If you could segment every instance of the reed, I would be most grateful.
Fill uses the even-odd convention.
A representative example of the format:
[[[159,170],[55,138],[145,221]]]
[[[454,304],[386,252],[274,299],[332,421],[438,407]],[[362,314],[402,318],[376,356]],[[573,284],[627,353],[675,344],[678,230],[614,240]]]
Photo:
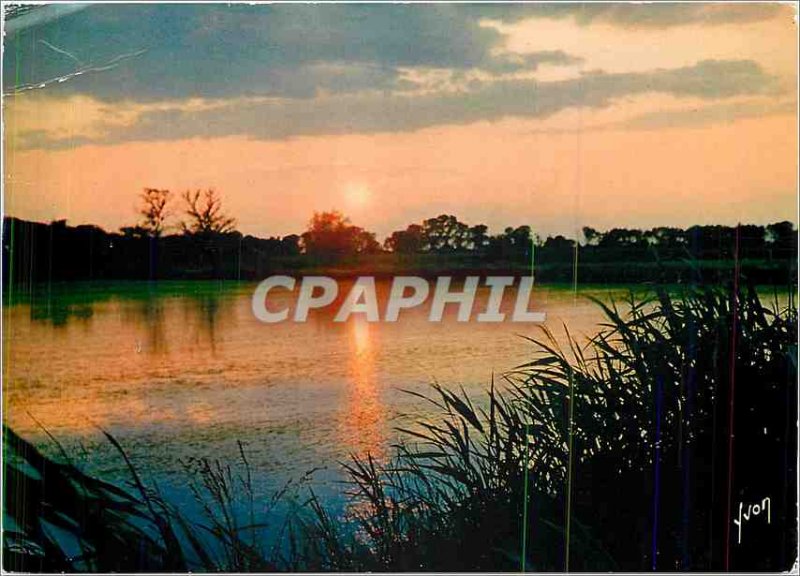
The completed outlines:
[[[564,347],[548,329],[531,341],[533,360],[504,375],[502,392],[492,384],[484,401],[477,406],[465,395],[435,384],[426,399],[440,415],[402,431],[408,441],[395,447],[395,458],[381,467],[370,458],[354,458],[345,466],[351,482],[356,537],[338,538],[320,518],[315,528],[340,547],[327,555],[329,559],[355,559],[359,570],[512,570],[664,570],[789,569],[797,541],[796,519],[797,315],[795,307],[764,306],[752,287],[690,287],[675,295],[659,289],[647,298],[633,296],[619,305],[596,301],[607,317],[598,334],[582,344],[565,329]],[[732,510],[740,500],[757,501],[766,496],[781,502],[780,511],[744,546],[735,546],[731,537]],[[313,565],[321,570],[342,568],[322,561]],[[325,558],[329,545],[315,550],[314,558]]]

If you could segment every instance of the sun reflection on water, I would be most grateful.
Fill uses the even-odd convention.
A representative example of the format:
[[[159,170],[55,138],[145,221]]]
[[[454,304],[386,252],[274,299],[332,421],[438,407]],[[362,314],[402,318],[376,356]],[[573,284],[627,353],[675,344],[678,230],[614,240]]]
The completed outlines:
[[[347,326],[349,347],[348,354],[348,373],[350,382],[347,393],[347,398],[342,415],[342,431],[345,441],[353,447],[356,455],[365,457],[368,453],[379,459],[383,457],[385,436],[384,423],[386,412],[380,398],[375,367],[375,361],[377,326],[369,323],[362,317],[351,319]]]

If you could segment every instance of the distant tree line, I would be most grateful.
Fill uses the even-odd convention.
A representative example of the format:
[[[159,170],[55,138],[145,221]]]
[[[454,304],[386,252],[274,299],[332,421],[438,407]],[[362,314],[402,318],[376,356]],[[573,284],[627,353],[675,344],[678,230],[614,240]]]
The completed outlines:
[[[777,269],[781,278],[796,268],[797,231],[791,222],[737,226],[706,225],[687,228],[658,227],[647,230],[616,228],[604,232],[585,226],[579,241],[559,235],[540,238],[529,226],[507,227],[502,233],[490,235],[486,224],[469,225],[446,213],[391,233],[380,245],[374,233],[352,224],[345,216],[335,211],[315,213],[302,234],[259,238],[236,231],[236,221],[225,212],[220,195],[214,189],[187,191],[180,197],[182,208],[177,208],[171,191],[147,187],[139,196],[138,222],[109,233],[94,225],[68,226],[64,219],[45,224],[5,217],[3,227],[3,279],[26,283],[58,280],[192,278],[258,279],[271,273],[337,265],[389,261],[384,265],[426,268],[430,271],[501,269],[523,271],[534,262],[550,280],[568,280],[576,256],[582,265],[584,281],[619,281],[651,279],[653,267],[668,263],[695,261],[707,263],[733,261],[735,253],[749,270]],[[773,282],[775,274],[762,275],[764,281]],[[674,274],[672,279],[683,280],[686,275]],[[633,264],[640,265],[636,273],[629,271]]]
[[[719,225],[692,226],[686,230],[672,227],[658,227],[647,230],[615,228],[604,233],[588,226],[582,229],[583,238],[579,245],[582,253],[612,260],[620,258],[646,259],[655,256],[664,260],[690,257],[698,259],[730,259],[738,246],[739,258],[770,259],[794,258],[798,232],[791,222],[785,221],[764,226],[756,225],[725,226]],[[529,226],[507,227],[502,234],[488,236],[486,226],[481,224],[472,226],[461,222],[453,215],[442,215],[391,233],[383,244],[387,251],[409,254],[426,252],[441,253],[473,253],[493,258],[528,260],[531,256],[531,250],[541,249],[542,259],[559,258],[575,250],[576,242],[561,235],[549,236],[544,240],[534,234]]]
[[[174,226],[168,223],[175,213],[171,191],[147,188],[140,195],[139,222],[110,233],[94,225],[68,226],[64,219],[46,224],[25,221],[15,218],[5,218],[3,228],[3,261],[4,281],[28,283],[59,280],[116,279],[154,279],[255,278],[268,273],[270,259],[277,257],[292,257],[300,254],[300,237],[296,235],[262,238],[242,234],[235,230],[236,221],[224,212],[220,196],[213,190],[186,191],[183,195],[183,218]]]

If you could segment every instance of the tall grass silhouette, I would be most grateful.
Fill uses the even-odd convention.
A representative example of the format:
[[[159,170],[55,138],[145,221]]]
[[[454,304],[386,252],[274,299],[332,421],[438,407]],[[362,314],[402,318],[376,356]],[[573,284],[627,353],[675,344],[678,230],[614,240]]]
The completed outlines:
[[[659,570],[788,569],[796,546],[797,316],[795,307],[764,306],[753,289],[702,287],[671,295],[659,289],[652,298],[627,300],[624,307],[597,302],[607,317],[599,333],[582,345],[567,332],[565,349],[546,328],[540,339],[531,339],[534,359],[505,375],[502,392],[493,385],[479,408],[466,396],[435,385],[428,398],[441,415],[404,432],[416,442],[397,446],[394,460],[380,467],[370,458],[355,458],[347,467],[357,504],[352,520],[359,528],[355,536],[344,538],[320,507],[309,537],[315,569],[424,570],[577,570]],[[778,503],[771,519],[739,546],[730,535],[736,502],[759,501],[766,496]]]

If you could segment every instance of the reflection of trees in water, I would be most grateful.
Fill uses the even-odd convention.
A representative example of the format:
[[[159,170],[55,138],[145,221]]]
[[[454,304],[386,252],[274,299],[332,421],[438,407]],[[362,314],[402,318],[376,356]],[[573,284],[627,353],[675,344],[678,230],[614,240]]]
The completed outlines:
[[[206,341],[212,352],[216,352],[218,325],[223,317],[230,316],[229,312],[232,304],[232,299],[223,297],[219,292],[201,292],[187,295],[183,300],[184,308],[184,317],[188,325],[194,326],[194,340],[198,345],[202,339]]]
[[[167,320],[164,299],[154,292],[149,292],[128,305],[120,305],[120,314],[123,321],[137,326],[144,335],[145,343],[137,338],[135,347],[138,352],[145,352],[149,354],[167,354],[169,350],[169,338],[167,334]]]
[[[218,320],[218,316],[220,309],[220,300],[218,296],[214,294],[208,294],[192,300],[197,307],[198,319],[198,327],[207,335],[210,346],[215,352],[216,332],[216,327]]]
[[[90,304],[84,303],[80,304],[59,302],[58,300],[49,300],[42,303],[36,304],[32,302],[30,309],[30,316],[31,320],[49,322],[54,326],[64,326],[72,318],[86,322],[90,320],[94,313],[93,308]]]
[[[140,308],[141,314],[147,329],[147,339],[148,349],[153,353],[160,354],[164,354],[168,353],[168,339],[166,335],[166,327],[164,306],[162,298],[152,296],[143,301]]]
[[[192,291],[177,293],[175,287],[154,287],[134,284],[128,292],[90,286],[57,293],[40,292],[27,294],[17,294],[15,303],[28,306],[31,322],[48,322],[54,326],[62,327],[77,320],[87,324],[93,318],[97,306],[116,306],[123,322],[137,326],[141,335],[135,344],[137,350],[149,353],[167,354],[174,339],[181,332],[187,334],[196,344],[205,343],[215,352],[220,320],[224,315],[229,316],[235,299],[225,292],[225,288],[213,289],[201,284]]]

